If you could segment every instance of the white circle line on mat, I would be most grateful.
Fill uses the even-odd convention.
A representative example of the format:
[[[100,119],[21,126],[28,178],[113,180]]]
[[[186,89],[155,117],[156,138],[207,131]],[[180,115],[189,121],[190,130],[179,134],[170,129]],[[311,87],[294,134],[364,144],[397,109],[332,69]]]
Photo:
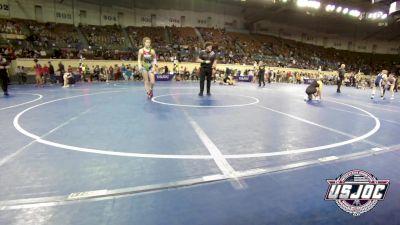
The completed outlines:
[[[14,127],[21,133],[35,140],[40,143],[51,146],[63,149],[81,152],[115,156],[130,157],[148,158],[171,159],[213,159],[211,155],[183,155],[159,154],[139,153],[123,152],[81,147],[73,146],[54,142],[43,139],[39,136],[29,132],[22,128],[19,122],[20,117],[25,113],[37,107],[56,102],[69,99],[81,97],[101,94],[122,92],[124,91],[109,91],[105,92],[101,92],[67,97],[49,101],[30,107],[22,111],[15,116],[13,122]],[[241,154],[227,155],[223,155],[224,158],[229,159],[253,158],[262,157],[267,157],[283,155],[304,153],[323,150],[337,147],[357,142],[362,140],[372,135],[378,131],[380,127],[380,123],[379,119],[369,112],[360,108],[343,103],[331,101],[340,104],[357,109],[367,114],[375,120],[375,127],[365,134],[349,140],[321,146],[293,150],[262,153]]]
[[[2,108],[0,108],[0,111],[12,108],[14,108],[24,105],[32,103],[37,101],[43,98],[43,95],[39,94],[31,93],[16,93],[17,95],[19,94],[28,95],[39,96],[36,99],[22,103],[15,105],[10,106]]]
[[[369,116],[373,118],[375,122],[375,127],[368,132],[360,136],[358,136],[348,140],[331,144],[319,146],[308,148],[298,149],[285,151],[281,151],[262,153],[239,154],[224,155],[225,158],[230,159],[254,158],[262,157],[266,157],[286,155],[304,153],[319,151],[327,149],[335,148],[341,146],[346,145],[360,141],[369,137],[374,134],[379,130],[380,126],[380,122],[378,118],[371,113],[361,108],[344,103],[339,102],[331,100],[328,101],[344,105],[361,111],[365,113]]]
[[[200,98],[211,98],[207,96],[201,97],[198,96],[193,93],[178,93],[174,94],[169,94],[156,96],[152,98],[152,101],[156,103],[164,105],[181,107],[200,108],[224,108],[241,107],[245,106],[254,105],[260,102],[261,101],[257,98],[249,96],[241,95],[239,95],[219,94],[219,95],[228,96],[237,96],[252,99],[253,101],[249,103],[241,104],[222,105],[218,105],[212,106],[213,105],[207,106],[199,105],[183,104],[171,103],[163,102],[155,99],[168,96],[187,95],[193,95],[193,97]]]

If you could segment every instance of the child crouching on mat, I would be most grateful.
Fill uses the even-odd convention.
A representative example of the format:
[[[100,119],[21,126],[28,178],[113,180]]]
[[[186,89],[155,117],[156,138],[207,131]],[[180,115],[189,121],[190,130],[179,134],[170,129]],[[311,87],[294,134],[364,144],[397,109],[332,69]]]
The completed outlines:
[[[322,90],[323,88],[322,77],[320,77],[315,80],[307,87],[305,93],[306,91],[307,96],[305,97],[305,101],[320,100],[322,99]]]
[[[64,73],[63,77],[64,83],[63,88],[67,88],[74,84],[75,84],[75,80],[73,74],[68,72],[66,73]]]
[[[219,84],[222,85],[235,85],[235,81],[233,77],[230,75],[226,76],[223,80],[221,80]]]

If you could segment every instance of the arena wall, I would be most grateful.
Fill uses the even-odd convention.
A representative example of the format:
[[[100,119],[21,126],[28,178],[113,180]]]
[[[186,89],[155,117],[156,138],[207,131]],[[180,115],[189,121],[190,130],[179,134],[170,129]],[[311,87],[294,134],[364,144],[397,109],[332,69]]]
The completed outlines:
[[[0,0],[0,16],[8,18],[13,18],[34,20],[38,20],[42,22],[52,22],[72,24],[109,25],[118,24],[124,26],[176,26],[207,27],[227,28],[227,30],[237,30],[244,29],[244,19],[241,15],[240,7],[236,6],[212,2],[200,1],[184,1],[179,7],[170,0],[159,1],[151,0],[130,5],[128,7],[116,6],[109,2],[106,4],[90,3],[74,0],[65,0],[61,1],[47,0]],[[264,20],[255,23],[255,33],[266,34],[329,48],[359,52],[389,54],[400,54],[400,43],[397,41],[388,42],[376,41],[363,41],[359,39],[352,39],[344,38],[336,34],[326,34],[309,31],[295,27]]]
[[[285,24],[280,24],[275,22],[271,22],[266,20],[258,21],[254,26],[254,32],[257,33],[270,35],[283,38],[314,45],[322,46],[326,48],[333,48],[341,50],[347,50],[357,52],[369,53],[392,54],[400,54],[400,43],[395,41],[389,42],[369,40],[371,41],[364,41],[359,38],[351,39],[341,37],[339,34],[329,34],[317,33],[309,30],[305,30],[297,27],[289,26]]]
[[[54,22],[78,25],[80,23],[94,25],[111,25],[118,24],[124,26],[176,26],[207,27],[214,27],[221,28],[225,27],[239,29],[244,29],[244,20],[240,15],[237,7],[229,6],[220,4],[203,2],[199,7],[195,6],[191,8],[189,6],[182,7],[182,10],[165,9],[161,8],[157,9],[148,9],[138,8],[133,6],[129,7],[114,6],[109,3],[102,5],[73,0],[56,1],[52,0],[18,0],[12,1],[0,0],[0,5],[2,1],[8,6],[8,12],[2,11],[1,15],[5,17],[22,19],[35,20],[42,22]]]

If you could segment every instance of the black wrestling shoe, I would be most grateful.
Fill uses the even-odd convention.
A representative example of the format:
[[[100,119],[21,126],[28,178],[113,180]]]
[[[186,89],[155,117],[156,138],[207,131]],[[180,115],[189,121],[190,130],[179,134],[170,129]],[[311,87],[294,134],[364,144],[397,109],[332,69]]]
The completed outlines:
[[[6,92],[4,92],[4,96],[8,96],[10,95]]]
[[[203,96],[203,93],[201,92],[197,95],[199,96]]]
[[[211,96],[211,93],[209,92],[208,91],[207,96]]]

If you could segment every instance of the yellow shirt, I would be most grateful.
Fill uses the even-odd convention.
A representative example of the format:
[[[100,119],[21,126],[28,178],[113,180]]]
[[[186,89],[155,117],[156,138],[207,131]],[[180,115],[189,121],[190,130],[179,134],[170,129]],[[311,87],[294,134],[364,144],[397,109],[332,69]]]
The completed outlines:
[[[319,89],[321,94],[322,94],[323,84],[324,83],[320,80],[317,81],[317,82],[319,85]]]

